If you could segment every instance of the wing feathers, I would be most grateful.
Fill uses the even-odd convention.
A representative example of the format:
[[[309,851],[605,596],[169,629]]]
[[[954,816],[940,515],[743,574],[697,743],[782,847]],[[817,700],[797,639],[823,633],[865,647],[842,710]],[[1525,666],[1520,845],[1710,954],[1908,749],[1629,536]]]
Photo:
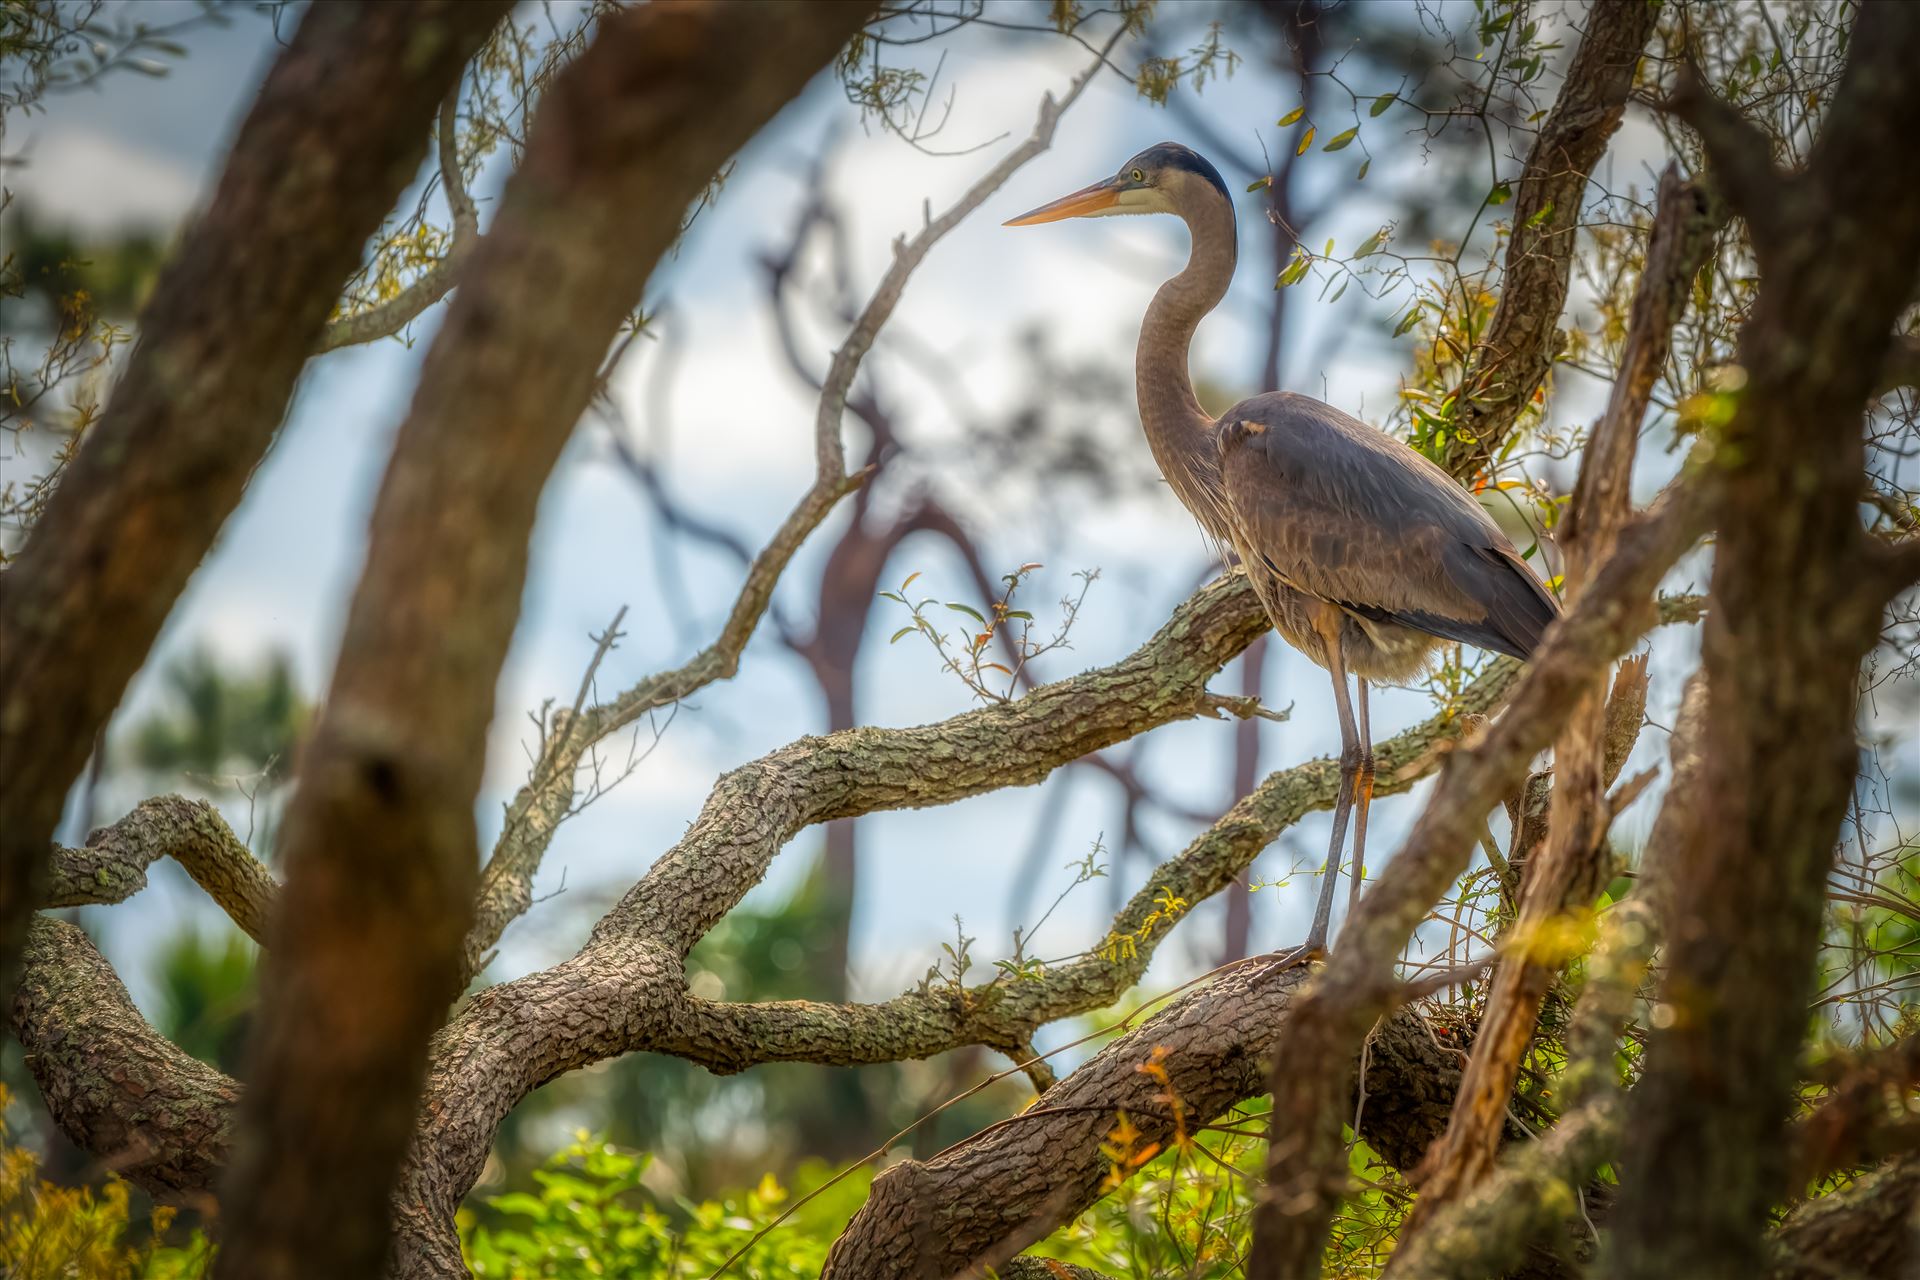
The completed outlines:
[[[1222,420],[1222,474],[1231,510],[1246,544],[1295,590],[1340,605],[1366,620],[1387,622],[1523,658],[1530,655],[1559,607],[1478,503],[1439,469],[1400,443],[1321,402],[1280,392],[1243,401]]]

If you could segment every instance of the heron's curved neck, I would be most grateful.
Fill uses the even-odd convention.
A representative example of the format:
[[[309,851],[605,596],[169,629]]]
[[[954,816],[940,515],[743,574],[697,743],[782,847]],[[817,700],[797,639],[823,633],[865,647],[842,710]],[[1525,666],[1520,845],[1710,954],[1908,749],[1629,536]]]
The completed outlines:
[[[1159,467],[1179,496],[1214,536],[1225,539],[1229,531],[1213,525],[1225,515],[1218,496],[1218,463],[1213,421],[1201,408],[1194,393],[1189,370],[1189,347],[1198,323],[1225,297],[1235,269],[1237,249],[1233,207],[1227,199],[1209,187],[1193,196],[1180,211],[1191,233],[1192,249],[1186,269],[1160,287],[1146,313],[1139,340],[1136,362],[1137,395],[1143,427]]]

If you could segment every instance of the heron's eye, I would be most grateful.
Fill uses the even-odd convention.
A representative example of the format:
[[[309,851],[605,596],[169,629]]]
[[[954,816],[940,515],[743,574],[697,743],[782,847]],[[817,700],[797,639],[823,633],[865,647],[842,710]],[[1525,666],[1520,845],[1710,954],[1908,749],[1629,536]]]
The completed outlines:
[[[1134,168],[1129,172],[1129,177],[1133,182],[1140,183],[1145,183],[1145,175],[1142,169]]]

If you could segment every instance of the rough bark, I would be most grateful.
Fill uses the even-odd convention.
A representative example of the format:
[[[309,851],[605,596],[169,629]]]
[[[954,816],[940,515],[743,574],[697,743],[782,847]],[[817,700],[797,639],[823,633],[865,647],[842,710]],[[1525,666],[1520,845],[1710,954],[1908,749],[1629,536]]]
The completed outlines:
[[[1612,556],[1599,568],[1587,593],[1551,630],[1521,679],[1509,709],[1479,743],[1453,752],[1439,783],[1404,845],[1354,911],[1326,963],[1283,1027],[1275,1060],[1273,1130],[1268,1169],[1269,1189],[1257,1208],[1249,1275],[1261,1280],[1317,1274],[1331,1211],[1345,1190],[1346,1164],[1340,1138],[1342,1107],[1353,1056],[1368,1030],[1401,996],[1393,967],[1408,937],[1451,883],[1465,870],[1485,814],[1523,778],[1527,763],[1550,742],[1587,682],[1644,629],[1645,603],[1662,574],[1697,539],[1705,521],[1697,493],[1683,481],[1622,531]]]
[[[884,1172],[830,1254],[824,1276],[884,1280],[947,1280],[996,1251],[1004,1257],[1044,1237],[1099,1197],[1112,1166],[1100,1148],[1123,1110],[1146,1143],[1168,1143],[1176,1128],[1162,1085],[1137,1068],[1157,1055],[1191,1125],[1206,1122],[1265,1088],[1267,1056],[1306,973],[1268,957],[1247,961],[1209,986],[1183,997],[1104,1050],[1022,1112],[924,1162],[907,1161]],[[1369,1049],[1368,1102],[1361,1114],[1362,1135],[1388,1160],[1413,1161],[1442,1127],[1460,1074],[1455,1054],[1441,1048],[1413,1014],[1403,1012],[1383,1022]]]
[[[1427,1159],[1419,1197],[1402,1235],[1416,1234],[1435,1211],[1491,1174],[1503,1133],[1512,1090],[1550,984],[1568,957],[1537,945],[1557,920],[1588,909],[1609,875],[1606,836],[1613,814],[1607,801],[1609,720],[1603,672],[1583,688],[1556,744],[1548,837],[1542,855],[1529,859],[1517,916],[1478,1030],[1461,1097],[1446,1135]],[[1576,600],[1589,572],[1609,554],[1616,532],[1631,513],[1630,485],[1639,434],[1657,377],[1666,362],[1673,332],[1722,221],[1701,189],[1684,182],[1671,167],[1664,176],[1619,370],[1607,406],[1589,441],[1561,538],[1567,601]],[[1622,665],[1615,696],[1630,676],[1639,692],[1636,709],[1644,706],[1646,663]]]
[[[122,1176],[162,1198],[203,1202],[228,1157],[237,1086],[219,1071],[191,1057],[156,1032],[138,1013],[118,976],[84,933],[68,923],[41,917],[30,921],[22,977],[12,998],[12,1023],[48,1110],[61,1131]]]
[[[1566,1110],[1540,1139],[1509,1147],[1489,1174],[1428,1211],[1417,1230],[1404,1230],[1387,1269],[1388,1280],[1473,1280],[1505,1273],[1523,1261],[1529,1246],[1573,1217],[1599,1166],[1617,1152],[1624,1102],[1615,1064],[1617,1042],[1627,1025],[1660,940],[1660,927],[1675,868],[1686,857],[1699,813],[1699,748],[1706,712],[1705,683],[1697,675],[1690,683],[1670,746],[1671,768],[1667,796],[1649,839],[1634,892],[1605,915],[1567,1038],[1567,1065],[1553,1091]]]
[[[1861,413],[1920,268],[1920,202],[1911,167],[1891,160],[1911,151],[1911,121],[1920,118],[1920,6],[1870,3],[1860,9],[1849,64],[1805,173],[1778,180],[1756,233],[1763,282],[1738,352],[1748,381],[1715,455],[1719,536],[1702,654],[1714,711],[1703,748],[1702,787],[1714,805],[1676,887],[1662,1000],[1673,1016],[1648,1042],[1646,1075],[1634,1093],[1612,1272],[1619,1277],[1743,1277],[1763,1269],[1762,1233],[1790,1158],[1784,1131],[1806,1019],[1833,849],[1856,771],[1856,675],[1895,583],[1884,549],[1865,534],[1857,511],[1865,464]],[[1723,161],[1714,151],[1715,168],[1752,167],[1752,155]]]
[[[592,45],[554,81],[541,105],[524,155],[426,361],[374,510],[368,563],[349,613],[339,662],[284,825],[287,889],[274,925],[240,1126],[226,1183],[219,1275],[255,1278],[373,1274],[389,1251],[389,1195],[413,1127],[430,1036],[458,991],[475,885],[474,809],[498,674],[517,617],[535,508],[546,478],[589,399],[607,348],[658,260],[678,237],[684,211],[725,160],[807,83],[869,14],[857,1],[792,9],[718,3],[647,6],[606,20]]]
[[[1759,1273],[1770,1280],[1908,1280],[1920,1266],[1920,1156],[1910,1153],[1831,1193],[1800,1206],[1790,1213],[1768,1240],[1766,1267]]]
[[[1466,480],[1491,465],[1558,354],[1557,325],[1565,304],[1587,182],[1622,119],[1642,50],[1655,28],[1660,6],[1650,0],[1598,0],[1586,10],[1586,27],[1557,98],[1531,148],[1515,189],[1500,297],[1486,334],[1463,373],[1456,439],[1445,464],[1457,476]]]
[[[252,940],[264,943],[277,886],[271,874],[236,836],[212,804],[171,795],[147,799],[120,820],[91,834],[83,848],[56,848],[44,907],[53,908],[121,902],[146,886],[146,868],[161,857],[172,857]]]
[[[463,65],[509,5],[505,0],[417,0],[409,3],[342,3],[310,7],[240,130],[219,187],[162,275],[138,323],[140,338],[118,386],[14,565],[0,579],[0,815],[0,1003],[11,987],[28,914],[43,895],[50,844],[67,792],[189,576],[211,545],[274,436],[297,377],[364,245],[420,164],[434,111],[457,83]]]
[[[1794,1195],[1828,1171],[1865,1166],[1907,1150],[1920,1149],[1920,1034],[1916,1032],[1852,1061],[1819,1105],[1794,1125],[1793,1142],[1795,1155],[1787,1185]]]
[[[1331,806],[1339,772],[1332,761],[1316,760],[1276,773],[1166,866],[1116,915],[1111,932],[1133,938],[1133,950],[1053,968],[1036,981],[912,992],[873,1006],[798,1001],[732,1005],[693,1000],[674,951],[613,934],[560,967],[481,993],[435,1041],[429,1098],[397,1202],[402,1270],[410,1274],[459,1274],[451,1215],[482,1165],[499,1119],[533,1088],[562,1073],[617,1053],[650,1050],[680,1054],[715,1071],[738,1071],[768,1060],[800,1060],[844,1065],[928,1055],[970,1043],[1006,1048],[1025,1042],[1040,1023],[1108,1006],[1137,981],[1174,920],[1150,922],[1162,887],[1195,903],[1233,880],[1278,833],[1308,811]],[[1044,688],[1017,703],[917,729],[869,730],[798,743],[725,782],[718,810],[755,810],[810,754],[823,752],[837,813],[942,803],[992,786],[995,766],[1035,780],[1087,748],[1072,724],[1087,717],[1119,737],[1214,707],[1204,682],[1265,629],[1264,615],[1240,574],[1202,590],[1145,648],[1122,663]],[[164,1046],[102,964],[98,977],[68,974],[60,953],[35,954],[26,981],[97,1004],[111,1036],[55,1018],[16,1018],[14,1028],[45,1091],[87,1092],[102,1119],[72,1132],[79,1140],[105,1122],[140,1126],[159,1163],[177,1162],[211,1178],[221,1156],[200,1149],[210,1131],[224,1133],[231,1104],[175,1082],[167,1087],[196,1103],[151,1111],[143,1101],[156,1088],[134,1066]],[[1421,1073],[1391,1078],[1392,1053],[1370,1057],[1368,1134],[1387,1158],[1408,1167],[1444,1123],[1452,1093]],[[1382,793],[1402,790],[1436,769],[1467,716],[1441,715],[1380,745]],[[131,830],[103,833],[95,850],[198,840],[190,809],[177,830],[153,827],[154,813],[139,812]],[[1502,661],[1466,693],[1461,709],[1482,714],[1503,699],[1518,666]],[[905,763],[871,780],[850,759],[943,760],[974,758],[979,768],[943,768],[917,780]],[[727,823],[698,826],[679,853],[688,866],[736,838]],[[1663,620],[1689,623],[1699,617],[1699,600],[1680,597],[1663,604]],[[134,1167],[128,1176],[163,1194],[175,1187]],[[775,828],[758,856],[770,859],[790,833]],[[746,779],[770,791],[732,789]],[[667,878],[650,891],[675,892]],[[237,1090],[215,1078],[226,1099]]]

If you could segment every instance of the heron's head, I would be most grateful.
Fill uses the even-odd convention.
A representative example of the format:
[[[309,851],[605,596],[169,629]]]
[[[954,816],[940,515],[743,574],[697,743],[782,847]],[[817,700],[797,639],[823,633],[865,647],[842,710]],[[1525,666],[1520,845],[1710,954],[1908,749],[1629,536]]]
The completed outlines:
[[[1026,226],[1069,218],[1152,213],[1184,214],[1217,199],[1232,205],[1224,183],[1214,166],[1192,149],[1178,143],[1164,142],[1146,149],[1128,160],[1116,174],[1008,221],[1006,226]]]

